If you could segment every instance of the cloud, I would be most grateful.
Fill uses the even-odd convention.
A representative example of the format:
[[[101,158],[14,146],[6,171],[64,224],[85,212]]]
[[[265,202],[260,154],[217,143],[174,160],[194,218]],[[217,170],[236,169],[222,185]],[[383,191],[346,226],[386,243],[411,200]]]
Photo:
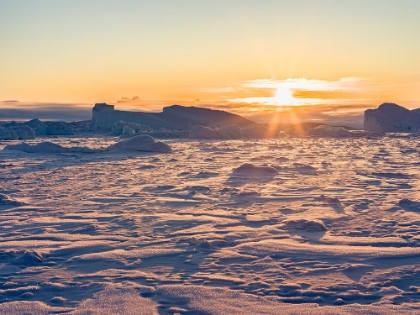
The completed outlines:
[[[86,120],[91,119],[91,110],[94,104],[72,103],[29,103],[14,101],[4,101],[0,103],[0,120],[5,121],[16,120],[21,121],[36,118],[43,120],[52,120],[73,121]]]
[[[360,99],[363,97],[359,91],[351,91],[329,90],[310,90],[295,89],[291,92],[294,98],[313,99]]]

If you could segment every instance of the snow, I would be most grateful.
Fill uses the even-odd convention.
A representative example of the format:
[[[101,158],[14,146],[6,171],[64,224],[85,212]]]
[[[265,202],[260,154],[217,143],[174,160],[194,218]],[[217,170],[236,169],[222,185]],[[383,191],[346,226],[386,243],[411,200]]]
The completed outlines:
[[[156,140],[152,137],[148,135],[139,135],[126,140],[121,141],[109,147],[108,150],[124,150],[139,151],[152,152],[171,153],[171,147],[167,144]]]
[[[28,153],[69,153],[73,152],[86,153],[93,152],[95,151],[88,148],[82,147],[74,147],[68,148],[48,141],[46,142],[42,142],[32,145],[27,143],[11,144],[7,145],[3,150],[17,150],[22,151]]]
[[[256,140],[167,140],[160,142],[144,135],[118,142],[117,137],[35,139],[23,144],[19,141],[0,142],[0,314],[291,314],[418,314],[420,310],[420,183],[416,148],[420,147],[420,138],[410,137],[289,138]],[[137,150],[155,148],[158,152]]]
[[[261,174],[270,174],[277,173],[276,169],[270,166],[261,166],[255,165],[251,163],[245,163],[232,171],[235,173],[247,173],[256,174],[254,173]]]
[[[139,135],[126,140],[123,140],[111,145],[103,150],[75,146],[67,147],[47,141],[34,144],[22,143],[5,145],[7,146],[3,150],[16,150],[28,153],[101,153],[105,150],[114,151],[132,151],[153,152],[170,153],[171,149],[169,145],[160,141],[155,140],[154,138],[148,135]]]

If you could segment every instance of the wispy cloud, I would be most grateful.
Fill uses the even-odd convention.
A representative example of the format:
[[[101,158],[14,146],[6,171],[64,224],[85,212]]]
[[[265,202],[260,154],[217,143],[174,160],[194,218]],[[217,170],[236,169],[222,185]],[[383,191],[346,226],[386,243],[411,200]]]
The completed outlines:
[[[43,120],[53,120],[72,121],[87,120],[91,118],[91,114],[92,104],[76,103],[41,103],[37,102],[29,103],[31,102],[8,101],[0,102],[0,120],[4,121],[17,120],[27,120],[35,118]]]

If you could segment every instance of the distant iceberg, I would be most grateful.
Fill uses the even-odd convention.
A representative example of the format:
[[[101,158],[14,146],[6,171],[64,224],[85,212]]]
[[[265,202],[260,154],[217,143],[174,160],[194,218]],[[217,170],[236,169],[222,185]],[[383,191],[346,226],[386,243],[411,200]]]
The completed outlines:
[[[399,105],[392,103],[383,103],[376,109],[369,109],[365,111],[364,120],[364,131],[402,132],[416,132],[420,130],[420,109],[409,110]]]

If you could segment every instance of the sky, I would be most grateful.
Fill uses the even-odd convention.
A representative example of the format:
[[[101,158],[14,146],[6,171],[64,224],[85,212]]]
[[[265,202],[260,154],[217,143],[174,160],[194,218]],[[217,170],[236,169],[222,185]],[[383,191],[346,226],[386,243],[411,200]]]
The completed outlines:
[[[375,107],[384,102],[395,102],[409,108],[420,108],[420,1],[412,0],[160,0],[0,0],[0,109],[18,109],[22,106],[47,109],[51,104],[69,108],[74,104],[90,106],[98,101],[111,103],[122,109],[157,110],[168,104],[180,104],[220,108],[246,115],[260,116],[293,108],[298,111],[308,107],[314,113],[360,112],[364,108]]]

